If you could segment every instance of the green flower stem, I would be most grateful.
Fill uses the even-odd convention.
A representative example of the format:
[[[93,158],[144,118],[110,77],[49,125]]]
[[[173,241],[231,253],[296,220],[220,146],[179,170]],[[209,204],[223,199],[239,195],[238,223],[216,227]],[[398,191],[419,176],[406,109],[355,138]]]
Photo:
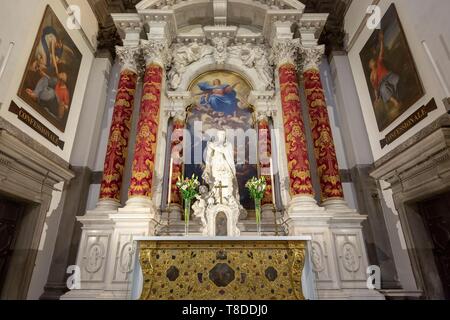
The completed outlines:
[[[261,222],[261,198],[255,198],[255,207],[256,219],[256,223],[259,225]]]
[[[189,224],[190,214],[191,200],[192,199],[189,198],[185,199],[185,224],[187,225]]]

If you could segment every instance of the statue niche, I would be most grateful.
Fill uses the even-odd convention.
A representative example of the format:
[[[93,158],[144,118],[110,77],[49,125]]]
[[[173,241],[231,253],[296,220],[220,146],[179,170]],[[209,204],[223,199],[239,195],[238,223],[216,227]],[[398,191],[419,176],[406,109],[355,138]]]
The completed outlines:
[[[218,236],[226,236],[228,235],[227,226],[227,217],[225,213],[221,212],[219,212],[216,216],[215,235]]]

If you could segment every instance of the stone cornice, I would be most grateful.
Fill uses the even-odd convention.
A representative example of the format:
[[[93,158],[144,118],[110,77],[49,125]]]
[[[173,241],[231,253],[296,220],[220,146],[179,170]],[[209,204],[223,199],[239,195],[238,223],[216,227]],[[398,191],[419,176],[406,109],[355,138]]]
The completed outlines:
[[[447,162],[447,166],[442,166],[442,168],[448,167],[448,163],[450,163],[450,128],[446,127],[442,127],[419,140],[415,143],[382,164],[377,165],[375,169],[371,172],[371,176],[379,180],[384,180],[390,183],[401,183],[408,179],[412,179],[431,167],[435,167],[444,162]],[[439,175],[438,171],[435,173]]]
[[[301,2],[296,0],[255,0],[248,1],[249,5],[254,6],[258,11],[265,10],[264,22],[260,33],[236,34],[235,43],[245,42],[260,43],[271,38],[273,24],[279,22],[289,22],[292,26],[295,22],[298,27],[298,32],[303,34],[302,41],[304,45],[314,45],[318,43],[324,43],[327,47],[327,55],[332,50],[344,50],[344,42],[343,19],[352,0],[305,0]],[[172,41],[176,39],[183,42],[202,41],[206,40],[205,34],[178,33],[176,24],[175,13],[197,3],[193,1],[147,0],[143,1],[135,0],[88,0],[99,22],[98,50],[108,49],[114,56],[114,45],[122,45],[121,36],[124,40],[125,45],[137,44],[139,32],[143,31],[143,24],[153,21],[165,21],[169,23],[169,33],[173,35]],[[218,5],[214,3],[218,24],[224,20],[224,5]],[[326,12],[330,14],[328,20],[324,19],[328,15],[321,12]],[[111,17],[111,12],[115,16],[116,24]],[[139,22],[135,19],[139,16]]]
[[[66,161],[57,155],[41,144],[37,142],[25,133],[9,122],[2,117],[0,117],[0,132],[5,132],[13,136],[21,142],[31,148],[38,153],[57,164],[57,166],[61,167],[68,170],[71,165]]]
[[[390,161],[397,156],[402,153],[407,149],[418,143],[420,141],[424,139],[431,134],[436,131],[442,128],[450,128],[450,115],[444,114],[432,123],[426,127],[422,129],[412,137],[407,140],[399,146],[382,157],[380,159],[376,160],[374,164],[376,169],[380,168],[386,163]]]
[[[5,129],[0,129],[0,159],[1,165],[8,167],[11,170],[17,170],[23,174],[28,175],[31,179],[33,174],[39,174],[41,178],[45,179],[41,182],[46,184],[49,188],[53,188],[53,185],[60,182],[69,182],[74,176],[74,174],[68,167],[60,165],[61,161],[53,161],[57,158],[53,155],[49,156],[48,152],[44,154],[29,146]],[[34,146],[43,151],[42,147],[39,147],[37,143],[33,142]]]

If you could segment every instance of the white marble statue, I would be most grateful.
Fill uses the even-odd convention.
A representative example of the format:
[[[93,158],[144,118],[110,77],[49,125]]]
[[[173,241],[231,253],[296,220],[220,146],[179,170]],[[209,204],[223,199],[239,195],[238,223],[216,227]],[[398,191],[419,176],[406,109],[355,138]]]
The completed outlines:
[[[215,140],[208,142],[206,150],[205,168],[202,177],[205,182],[209,185],[210,189],[213,193],[215,199],[215,203],[226,204],[230,204],[231,201],[239,201],[238,183],[237,182],[233,148],[232,144],[227,141],[225,131],[218,131]]]
[[[217,214],[221,212],[225,214],[227,218],[227,231],[229,236],[238,236],[240,232],[237,226],[239,217],[245,217],[247,211],[239,204],[239,192],[232,144],[227,141],[225,131],[218,131],[216,138],[208,143],[206,151],[205,167],[202,177],[204,181],[209,187],[209,192],[206,186],[200,187],[200,194],[196,196],[196,201],[193,206],[194,216],[200,220],[202,225],[202,234],[210,236],[216,235],[216,220]]]

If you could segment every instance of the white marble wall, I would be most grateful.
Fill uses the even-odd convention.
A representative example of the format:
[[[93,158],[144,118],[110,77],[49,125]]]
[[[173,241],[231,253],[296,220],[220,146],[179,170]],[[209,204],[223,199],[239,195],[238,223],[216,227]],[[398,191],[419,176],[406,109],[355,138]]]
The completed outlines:
[[[75,0],[68,0],[69,4],[79,5],[80,9],[82,30],[72,30],[67,28],[68,33],[82,54],[83,58],[65,132],[59,130],[17,96],[18,89],[36,37],[46,6],[49,4],[64,26],[69,17],[61,0],[48,0],[36,1],[22,0],[12,1],[2,0],[0,6],[0,61],[4,62],[10,42],[14,43],[13,47],[0,81],[0,116],[12,124],[35,141],[39,143],[58,156],[68,162],[73,150],[79,122],[92,63],[94,59],[93,47],[98,29],[96,18],[90,8],[85,1]],[[28,294],[28,299],[38,299],[43,292],[52,259],[60,219],[64,202],[64,193],[54,191],[51,203],[43,230],[32,278]],[[17,116],[8,111],[11,100],[15,101],[18,105],[26,110],[59,136],[65,143],[64,150],[59,149],[18,119]],[[61,191],[65,186],[61,184],[56,187]],[[83,37],[82,31],[87,37]]]
[[[446,0],[423,1],[419,0],[382,0],[378,3],[382,17],[391,4],[395,4],[410,48],[426,93],[420,100],[383,131],[379,132],[372,106],[360,56],[360,52],[373,31],[368,29],[365,25],[365,16],[368,6],[372,4],[373,0],[361,0],[352,2],[345,19],[345,29],[348,34],[350,46],[348,52],[349,63],[354,80],[364,123],[356,122],[351,119],[357,114],[349,112],[346,113],[348,121],[352,123],[351,131],[362,125],[367,133],[368,143],[362,142],[357,134],[345,138],[345,143],[351,143],[355,148],[359,147],[367,152],[360,152],[362,156],[372,154],[375,161],[379,159],[396,148],[446,112],[442,99],[447,96],[445,88],[450,86],[450,77],[448,72],[444,72],[444,86],[440,82],[421,41],[426,42],[438,67],[442,70],[450,70],[450,41],[448,35],[450,24],[447,13],[450,9],[450,2]],[[405,290],[414,290],[416,286],[404,238],[403,232],[392,197],[392,192],[389,188],[389,184],[381,182],[383,210],[400,282]],[[439,110],[431,112],[427,118],[422,121],[389,146],[382,149],[380,145],[381,139],[421,106],[429,102],[433,97],[436,101]],[[336,56],[333,63],[337,69],[338,84],[342,85],[349,81],[347,73],[338,71],[346,66],[345,57]],[[342,95],[339,99],[344,107],[349,107],[347,97]],[[356,153],[353,161],[358,161]]]

